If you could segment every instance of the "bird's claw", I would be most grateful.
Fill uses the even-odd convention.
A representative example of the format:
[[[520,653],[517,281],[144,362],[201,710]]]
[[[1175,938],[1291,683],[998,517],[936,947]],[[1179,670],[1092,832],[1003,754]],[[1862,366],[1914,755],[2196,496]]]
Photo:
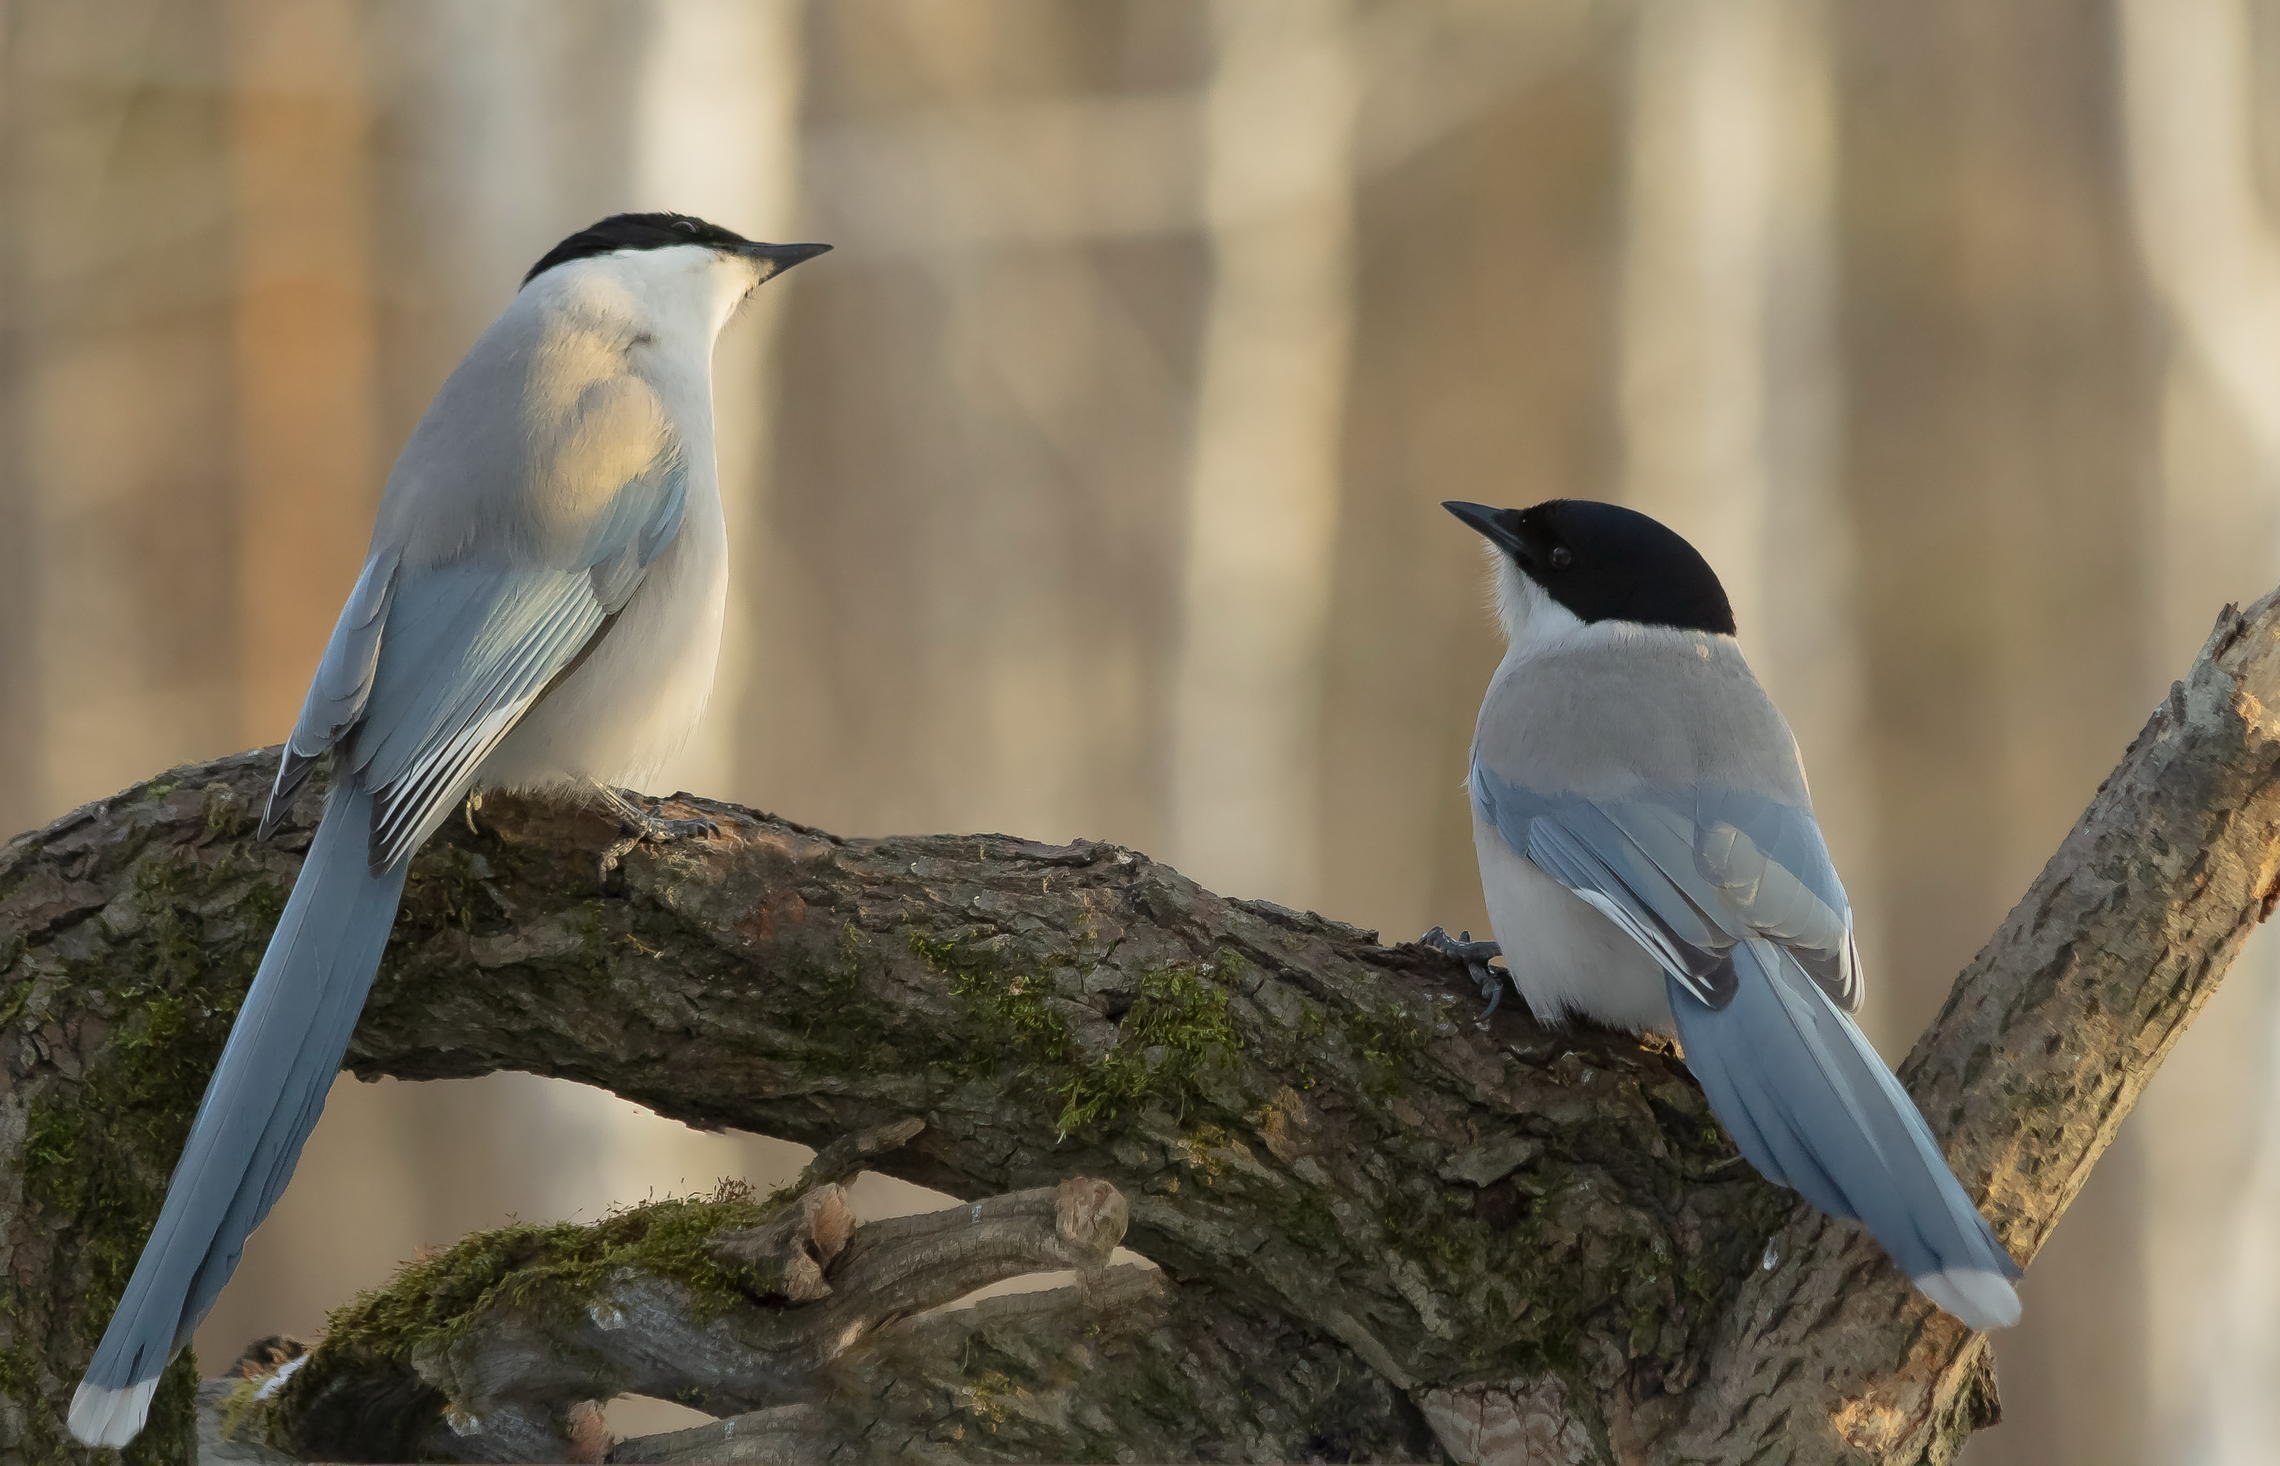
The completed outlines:
[[[1494,941],[1475,941],[1468,930],[1452,938],[1444,928],[1436,925],[1419,939],[1420,944],[1454,958],[1463,963],[1487,1004],[1479,1020],[1484,1024],[1496,1012],[1509,985],[1508,974],[1490,966],[1490,959],[1501,955],[1501,947]]]
[[[605,884],[628,852],[643,844],[665,845],[682,840],[708,838],[719,833],[718,823],[707,817],[672,818],[636,804],[617,791],[604,786],[600,789],[604,799],[625,828],[626,834],[607,848],[601,856],[599,873]]]

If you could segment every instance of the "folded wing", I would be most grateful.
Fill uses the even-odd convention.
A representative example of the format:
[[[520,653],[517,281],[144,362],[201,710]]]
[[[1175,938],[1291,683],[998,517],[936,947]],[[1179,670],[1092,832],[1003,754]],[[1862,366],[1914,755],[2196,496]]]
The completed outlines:
[[[477,766],[556,679],[576,662],[636,590],[650,565],[677,534],[685,511],[687,470],[677,444],[670,444],[603,503],[570,554],[544,557],[524,552],[514,534],[487,536],[485,546],[441,563],[408,570],[394,547],[376,547],[341,616],[286,750],[265,818],[272,826],[319,756],[331,749],[372,800],[369,860],[376,870],[403,860],[464,794]]]
[[[1540,793],[1476,766],[1472,787],[1482,812],[1512,848],[1595,907],[1648,949],[1692,998],[1716,1008],[1731,1000],[1734,976],[1730,953],[1739,941],[1762,937],[1780,944],[1846,1011],[1857,1009],[1861,988],[1848,902],[1811,813],[1742,791],[1698,789],[1604,800]]]
[[[1735,789],[1686,789],[1609,800],[1541,793],[1475,766],[1472,791],[1482,814],[1512,849],[1613,922],[1662,965],[1685,1058],[1741,1151],[1766,1177],[1797,1190],[1822,1211],[1861,1220],[1929,1298],[1977,1329],[2017,1321],[2016,1266],[1949,1169],[1915,1106],[1849,1016],[1860,1000],[1861,981],[1848,904],[1810,812]]]

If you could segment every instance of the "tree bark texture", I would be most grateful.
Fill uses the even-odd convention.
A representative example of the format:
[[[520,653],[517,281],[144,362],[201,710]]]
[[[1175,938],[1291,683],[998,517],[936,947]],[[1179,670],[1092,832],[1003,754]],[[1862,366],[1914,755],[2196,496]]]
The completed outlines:
[[[1946,1461],[1996,1409],[1985,1344],[1923,1302],[1855,1225],[1822,1221],[1740,1164],[1669,1046],[1589,1028],[1546,1031],[1509,1003],[1484,1027],[1468,980],[1445,958],[1319,917],[1216,895],[1127,849],[982,836],[845,840],[746,810],[685,798],[672,808],[716,820],[717,836],[634,853],[603,883],[594,860],[615,829],[584,809],[494,797],[473,832],[454,823],[419,856],[385,967],[349,1058],[357,1074],[426,1078],[522,1068],[601,1086],[696,1126],[735,1126],[824,1146],[865,1130],[910,1135],[870,1165],[966,1197],[997,1197],[1097,1177],[1129,1207],[1129,1243],[1164,1269],[1154,1314],[1129,1329],[1129,1367],[1059,1371],[1056,1400],[1000,1441],[984,1428],[941,1455],[1165,1459],[1449,1456],[1459,1461]],[[172,772],[12,842],[0,864],[0,1454],[68,1462],[62,1409],[151,1220],[195,1102],[305,846],[314,793],[274,844],[251,835],[274,757],[256,752]],[[1959,1172],[2023,1262],[2038,1250],[2152,1072],[2280,893],[2280,596],[2230,610],[2029,892],[1967,971],[1903,1071]],[[184,1460],[195,1434],[196,1379],[179,1363],[132,1461]],[[929,1352],[909,1377],[913,1394],[973,1389]],[[1063,1319],[1052,1302],[993,1306],[1025,1327]]]

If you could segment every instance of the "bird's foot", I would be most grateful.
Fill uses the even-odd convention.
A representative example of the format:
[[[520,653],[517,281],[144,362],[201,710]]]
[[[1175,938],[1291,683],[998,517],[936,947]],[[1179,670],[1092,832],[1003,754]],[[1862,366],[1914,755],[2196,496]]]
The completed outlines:
[[[463,805],[463,820],[470,834],[481,835],[476,820],[476,816],[481,806],[483,797],[481,790],[470,790],[465,797]]]
[[[628,798],[626,793],[598,783],[596,787],[603,801],[622,824],[626,835],[606,849],[600,860],[600,875],[605,884],[628,852],[643,844],[665,845],[681,840],[706,838],[720,833],[718,824],[707,817],[674,818],[661,815],[657,806],[645,807]]]
[[[1435,926],[1419,939],[1420,944],[1457,959],[1463,963],[1487,1005],[1480,1018],[1483,1023],[1497,1010],[1509,985],[1509,975],[1489,965],[1490,959],[1501,955],[1500,945],[1494,941],[1474,941],[1468,929],[1452,938],[1441,926]]]

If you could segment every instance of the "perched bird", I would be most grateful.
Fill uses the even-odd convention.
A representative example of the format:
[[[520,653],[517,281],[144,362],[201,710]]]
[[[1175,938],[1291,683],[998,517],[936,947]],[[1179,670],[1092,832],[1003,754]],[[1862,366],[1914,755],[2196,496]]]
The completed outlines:
[[[713,443],[711,361],[715,337],[760,283],[829,246],[760,244],[688,215],[618,214],[561,241],[531,268],[515,297],[444,383],[387,478],[367,558],[318,665],[269,798],[262,833],[271,833],[321,755],[332,754],[331,787],[303,866],[201,1103],[154,1229],[73,1400],[68,1427],[85,1444],[120,1446],[140,1431],[161,1373],[208,1310],[289,1177],[352,1035],[399,903],[411,854],[462,800],[481,789],[575,785],[600,792],[638,834],[661,838],[686,831],[628,803],[610,787],[643,781],[684,742],[711,689],[723,619],[728,555]]]
[[[1763,1174],[1830,1214],[1859,1219],[1930,1300],[1977,1330],[2017,1321],[2016,1266],[1946,1164],[1920,1113],[1850,1017],[1863,991],[1848,902],[1815,820],[1793,736],[1742,658],[1727,597],[1709,565],[1682,537],[1648,516],[1610,504],[1557,500],[1519,511],[1455,501],[1443,506],[1486,538],[1494,554],[1497,610],[1509,645],[1479,711],[1469,781],[1481,882],[1499,944],[1438,942],[1479,965],[1500,944],[1510,978],[1542,1022],[1573,1014],[1634,1031],[1676,1031],[1687,1062],[1741,1153]]]

